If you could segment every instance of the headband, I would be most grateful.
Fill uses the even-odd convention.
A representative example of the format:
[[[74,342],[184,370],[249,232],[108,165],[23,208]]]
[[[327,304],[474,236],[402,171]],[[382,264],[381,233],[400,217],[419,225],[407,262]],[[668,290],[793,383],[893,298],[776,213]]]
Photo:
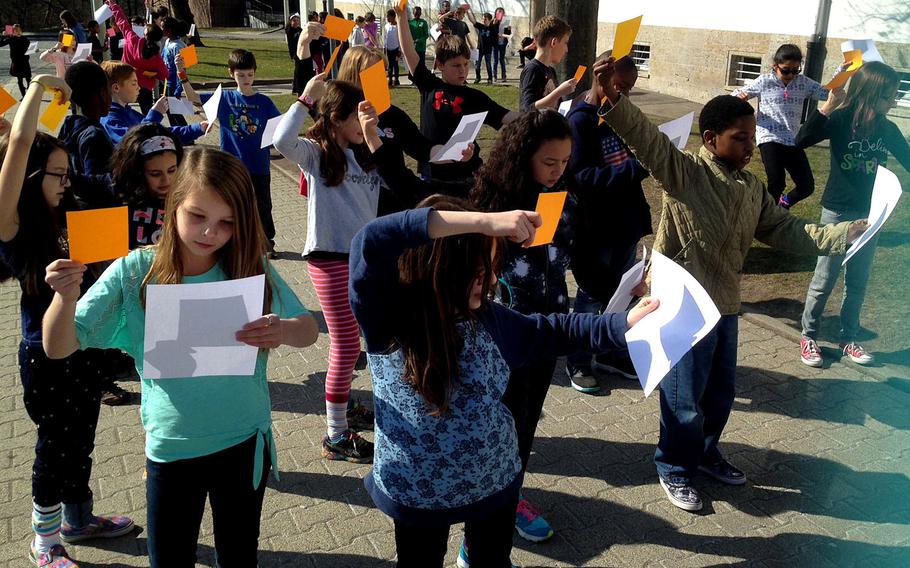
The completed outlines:
[[[172,151],[176,152],[176,147],[172,139],[166,136],[158,135],[150,138],[141,144],[140,149],[140,155],[145,156],[149,154],[166,151]]]

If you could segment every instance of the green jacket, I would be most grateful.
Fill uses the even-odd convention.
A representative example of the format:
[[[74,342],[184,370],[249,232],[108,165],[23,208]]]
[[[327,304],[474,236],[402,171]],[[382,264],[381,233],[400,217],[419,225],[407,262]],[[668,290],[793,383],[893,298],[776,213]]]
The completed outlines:
[[[427,40],[429,37],[429,27],[426,20],[414,18],[409,21],[409,25],[415,46],[415,50],[419,52],[425,52],[427,47]]]
[[[845,254],[848,222],[829,225],[812,224],[777,206],[761,181],[748,171],[733,171],[703,145],[697,155],[679,151],[627,97],[621,97],[619,102],[603,116],[665,192],[654,248],[687,269],[704,287],[723,315],[736,314],[740,308],[740,282],[744,260],[754,238],[773,247],[810,255]]]

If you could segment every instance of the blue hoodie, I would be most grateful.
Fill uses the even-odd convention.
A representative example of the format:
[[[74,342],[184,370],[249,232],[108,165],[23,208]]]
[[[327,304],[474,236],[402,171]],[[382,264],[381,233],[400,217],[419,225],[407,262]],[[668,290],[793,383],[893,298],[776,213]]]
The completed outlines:
[[[92,208],[111,206],[115,203],[110,181],[110,160],[113,153],[113,143],[99,122],[82,115],[70,115],[65,118],[58,136],[69,152],[70,168],[73,175],[73,192],[84,207]]]
[[[101,123],[114,145],[118,144],[130,128],[139,124],[146,122],[160,123],[163,119],[163,115],[151,108],[146,116],[128,106],[112,103],[108,115],[101,118]],[[193,124],[186,126],[173,126],[168,129],[177,136],[183,144],[189,144],[193,142],[204,134],[201,124]]]

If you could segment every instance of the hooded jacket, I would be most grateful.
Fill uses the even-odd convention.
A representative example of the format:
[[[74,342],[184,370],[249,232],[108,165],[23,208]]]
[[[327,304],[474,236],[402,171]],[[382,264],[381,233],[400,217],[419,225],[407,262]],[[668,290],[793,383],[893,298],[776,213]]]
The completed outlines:
[[[143,52],[147,43],[145,37],[141,37],[134,32],[131,24],[120,6],[114,2],[109,5],[116,23],[124,35],[125,43],[123,50],[123,62],[132,65],[135,69],[138,82],[141,88],[148,90],[154,90],[159,80],[164,81],[168,76],[168,71],[160,52],[149,58],[143,58]]]
[[[113,102],[107,116],[102,117],[101,122],[112,143],[116,146],[131,127],[143,123],[161,123],[164,115],[152,108],[145,117],[139,112],[127,106]],[[167,128],[177,136],[183,144],[190,144],[205,133],[200,123],[184,126],[174,126]]]
[[[75,175],[73,182],[73,191],[79,201],[89,208],[103,207],[115,204],[110,183],[110,160],[113,153],[113,145],[102,124],[81,115],[70,115],[65,118],[58,137],[68,150],[69,154],[71,172]]]

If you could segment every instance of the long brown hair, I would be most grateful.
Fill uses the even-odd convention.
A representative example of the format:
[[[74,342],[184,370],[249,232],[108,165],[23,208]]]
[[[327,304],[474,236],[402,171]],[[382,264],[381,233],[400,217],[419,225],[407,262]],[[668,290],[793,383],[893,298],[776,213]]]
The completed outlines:
[[[141,297],[144,304],[146,286],[151,283],[158,284],[181,284],[184,273],[180,251],[180,241],[177,229],[177,210],[192,192],[207,188],[217,194],[233,211],[234,223],[233,234],[227,243],[217,251],[221,267],[229,280],[266,274],[264,313],[269,313],[271,309],[271,285],[266,254],[266,239],[257,210],[252,182],[247,169],[239,159],[228,153],[208,147],[196,147],[187,150],[165,202],[165,214],[161,236],[157,244],[155,258],[149,271],[142,282]]]
[[[874,130],[878,121],[882,117],[877,108],[879,101],[892,95],[899,83],[899,76],[891,67],[881,62],[874,61],[862,65],[851,78],[848,92],[843,107],[848,112],[852,115],[852,129],[854,134],[863,136]]]
[[[404,288],[403,295],[413,301],[413,309],[405,310],[400,316],[405,319],[402,335],[397,337],[405,357],[405,379],[424,399],[430,408],[429,415],[446,415],[453,388],[460,382],[459,363],[464,342],[457,326],[459,321],[465,321],[473,327],[474,317],[469,307],[470,294],[477,276],[483,276],[482,302],[488,302],[494,287],[489,276],[497,273],[497,263],[491,256],[497,239],[478,234],[466,234],[435,240],[431,243],[407,250],[399,259],[400,282]],[[465,201],[457,198],[434,194],[422,201],[417,207],[432,207],[438,210],[477,211]]]
[[[319,101],[319,116],[314,125],[307,131],[306,136],[320,145],[322,151],[320,157],[320,166],[321,174],[328,186],[336,186],[342,183],[347,169],[347,159],[342,149],[335,140],[333,134],[333,121],[344,121],[353,113],[357,113],[359,103],[365,99],[362,90],[350,83],[342,81],[330,81],[327,85],[326,93]],[[371,154],[365,144],[349,145],[358,163],[366,172],[375,168],[371,158]]]

